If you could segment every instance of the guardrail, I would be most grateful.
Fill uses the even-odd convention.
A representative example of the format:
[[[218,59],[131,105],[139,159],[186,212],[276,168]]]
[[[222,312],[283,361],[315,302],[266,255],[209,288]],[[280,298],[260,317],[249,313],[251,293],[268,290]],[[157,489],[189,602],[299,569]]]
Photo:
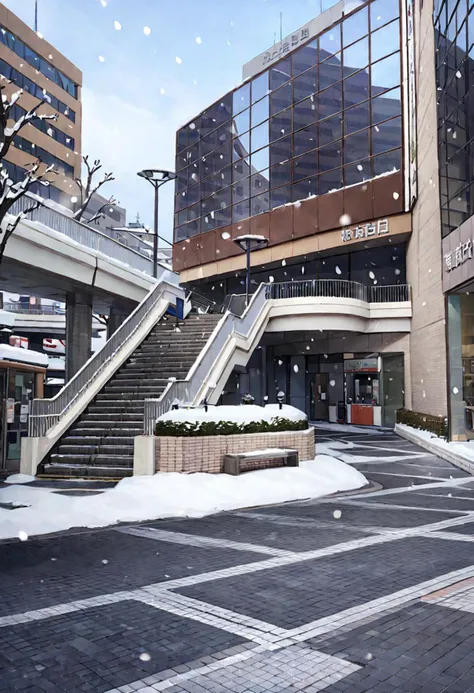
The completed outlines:
[[[50,428],[55,425],[64,414],[73,404],[79,396],[98,375],[120,349],[126,341],[137,329],[155,307],[168,286],[167,281],[161,281],[153,286],[147,296],[121,325],[100,350],[95,353],[55,397],[48,399],[33,399],[29,421],[29,428],[28,435],[32,437],[43,437]]]
[[[101,253],[106,256],[130,266],[151,276],[153,275],[153,263],[150,259],[101,232],[58,211],[47,206],[42,206],[29,213],[26,219],[42,223],[47,227],[64,235],[79,244]],[[27,193],[13,204],[9,212],[14,215],[24,211],[31,203],[32,199]]]
[[[411,289],[410,285],[404,284],[399,285],[377,286],[371,286],[370,289],[369,299],[370,303],[386,303],[406,302],[411,301]]]
[[[153,400],[145,400],[144,415],[144,435],[153,435],[156,420],[163,414],[171,409],[172,405],[176,402],[183,403],[191,403],[199,392],[203,384],[207,385],[208,389],[212,389],[216,385],[208,379],[215,362],[231,335],[235,332],[243,336],[247,336],[252,328],[266,301],[266,285],[261,283],[241,318],[228,311],[219,322],[203,350],[185,379],[170,382],[159,399]]]
[[[333,279],[314,279],[312,280],[302,280],[291,282],[275,283],[267,284],[266,294],[267,298],[276,299],[282,299],[312,297],[320,297],[353,299],[371,303],[403,302],[411,300],[411,292],[408,284],[384,286],[367,286],[354,281]]]
[[[7,304],[2,308],[8,312],[17,314],[38,315],[52,315],[65,316],[66,310],[65,308],[61,308],[50,305],[40,306],[36,307],[32,306],[25,307],[20,305],[11,304]]]

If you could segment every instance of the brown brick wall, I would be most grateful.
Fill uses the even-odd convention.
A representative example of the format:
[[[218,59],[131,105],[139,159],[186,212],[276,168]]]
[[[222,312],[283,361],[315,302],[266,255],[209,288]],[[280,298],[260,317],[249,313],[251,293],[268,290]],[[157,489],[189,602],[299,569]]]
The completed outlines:
[[[249,452],[274,448],[298,449],[300,461],[315,459],[315,430],[311,428],[306,431],[249,434],[221,436],[183,437],[172,437],[164,436],[156,438],[156,471],[167,472],[197,472],[220,473],[222,469],[223,455],[228,454]]]

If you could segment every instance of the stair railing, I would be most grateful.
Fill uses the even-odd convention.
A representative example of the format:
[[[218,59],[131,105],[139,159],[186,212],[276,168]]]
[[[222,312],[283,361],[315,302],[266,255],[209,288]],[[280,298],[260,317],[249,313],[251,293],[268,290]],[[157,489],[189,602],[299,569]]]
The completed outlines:
[[[235,332],[244,337],[249,336],[267,300],[266,284],[261,284],[253,296],[243,315],[239,317],[229,312],[224,315],[217,325],[198,358],[184,380],[171,380],[159,399],[151,399],[145,400],[144,415],[144,435],[153,435],[156,421],[160,416],[170,410],[174,404],[192,404],[204,385],[207,386],[207,390],[211,390],[216,386],[208,377],[213,371],[213,366],[230,338]],[[204,400],[205,396],[200,399]]]
[[[69,409],[123,346],[155,308],[160,300],[165,297],[166,290],[171,288],[174,295],[179,290],[171,272],[165,271],[157,284],[153,286],[146,297],[106,342],[101,349],[97,351],[54,397],[49,399],[34,399],[29,418],[29,425],[28,436],[33,437],[44,437],[49,429],[53,427]]]

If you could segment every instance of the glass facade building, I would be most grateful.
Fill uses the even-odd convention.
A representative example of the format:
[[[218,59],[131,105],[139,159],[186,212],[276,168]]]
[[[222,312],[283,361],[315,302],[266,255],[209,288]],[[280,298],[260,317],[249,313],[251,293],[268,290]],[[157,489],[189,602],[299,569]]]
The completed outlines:
[[[175,219],[175,242],[247,219],[289,203],[324,194],[402,169],[403,157],[400,0],[371,0],[339,22],[270,66],[263,72],[223,97],[177,132]]]
[[[439,153],[442,224],[442,236],[446,237],[474,213],[474,6],[471,0],[437,0],[434,10],[436,54]]]

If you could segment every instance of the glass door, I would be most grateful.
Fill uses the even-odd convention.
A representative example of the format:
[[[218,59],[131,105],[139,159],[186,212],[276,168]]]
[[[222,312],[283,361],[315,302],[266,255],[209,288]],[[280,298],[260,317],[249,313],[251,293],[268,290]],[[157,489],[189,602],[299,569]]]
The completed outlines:
[[[311,414],[312,420],[329,421],[329,405],[328,396],[329,374],[315,374],[311,383]]]

